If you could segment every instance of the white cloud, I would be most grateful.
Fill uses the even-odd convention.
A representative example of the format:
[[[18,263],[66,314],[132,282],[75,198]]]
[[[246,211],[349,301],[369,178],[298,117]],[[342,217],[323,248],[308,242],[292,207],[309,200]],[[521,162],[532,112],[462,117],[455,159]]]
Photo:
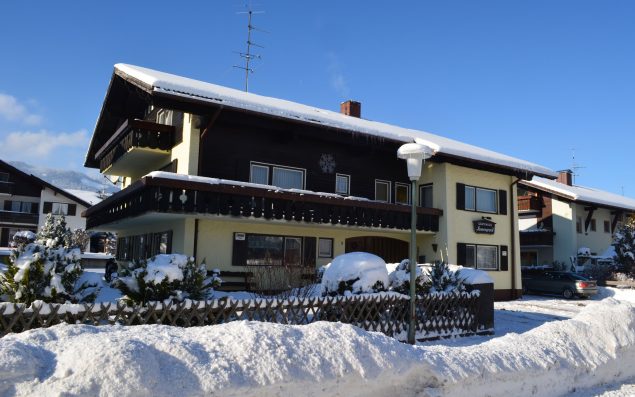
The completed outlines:
[[[343,73],[341,64],[336,54],[331,52],[327,54],[328,60],[327,70],[329,74],[331,87],[337,92],[337,94],[344,98],[349,98],[350,91],[345,77]]]
[[[30,112],[25,105],[21,103],[14,97],[10,95],[0,93],[0,117],[13,122],[20,122],[29,125],[38,125],[42,120],[41,116]]]
[[[24,132],[10,132],[0,143],[0,157],[25,160],[31,158],[37,158],[48,157],[52,152],[65,149],[74,148],[86,148],[88,144],[88,138],[86,130],[83,129],[78,131],[70,133],[56,133],[45,130],[37,132],[26,131]]]

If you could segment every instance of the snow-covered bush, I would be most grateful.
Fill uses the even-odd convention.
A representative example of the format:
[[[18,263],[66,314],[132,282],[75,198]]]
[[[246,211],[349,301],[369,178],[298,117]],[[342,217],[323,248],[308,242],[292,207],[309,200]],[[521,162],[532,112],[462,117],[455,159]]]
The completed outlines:
[[[27,230],[23,230],[18,232],[14,235],[10,244],[11,247],[20,251],[22,251],[26,245],[34,242],[37,237],[35,233]]]
[[[86,248],[90,240],[90,233],[83,229],[78,228],[74,230],[69,234],[68,240],[68,246],[71,248],[79,248],[83,253]]]
[[[389,275],[389,288],[390,290],[404,294],[409,294],[410,290],[410,259],[404,259]],[[416,285],[415,290],[418,295],[422,295],[430,291],[431,284],[429,276],[422,266],[417,265],[416,272]]]
[[[67,249],[63,247],[51,247],[44,245],[32,243],[25,246],[22,251],[15,250],[5,273],[0,275],[0,292],[12,302],[31,304],[34,300],[62,303],[68,301],[77,302],[79,299],[77,295],[76,282],[83,272],[80,262],[80,251],[76,249]]]
[[[50,213],[49,213],[46,218],[44,225],[40,229],[37,234],[36,242],[41,245],[45,245],[49,247],[69,247],[72,233],[67,226],[64,215],[54,216]]]
[[[460,292],[465,291],[465,287],[463,284],[463,278],[461,277],[460,270],[454,271],[450,270],[449,266],[444,262],[435,262],[431,267],[429,276],[431,285],[430,288],[430,292]]]
[[[341,255],[335,258],[328,266],[323,274],[321,283],[323,296],[330,296],[369,293],[384,291],[388,288],[388,272],[384,260],[377,256],[369,253],[359,252],[354,252]]]
[[[220,272],[215,270],[211,277],[207,277],[207,269],[204,263],[197,265],[194,258],[179,254],[161,254],[146,260],[141,260],[130,262],[125,266],[112,281],[112,286],[120,289],[125,296],[124,299],[132,303],[140,303],[144,304],[151,301],[163,301],[167,299],[171,299],[180,301],[186,299],[206,299],[213,293],[213,289],[220,286],[221,280],[218,276]]]
[[[578,250],[578,256],[591,256],[591,252],[590,248],[586,247],[580,247]]]
[[[633,270],[633,266],[635,265],[635,219],[631,218],[623,224],[615,233],[613,244],[615,248],[615,261],[620,268],[626,273],[630,274]]]

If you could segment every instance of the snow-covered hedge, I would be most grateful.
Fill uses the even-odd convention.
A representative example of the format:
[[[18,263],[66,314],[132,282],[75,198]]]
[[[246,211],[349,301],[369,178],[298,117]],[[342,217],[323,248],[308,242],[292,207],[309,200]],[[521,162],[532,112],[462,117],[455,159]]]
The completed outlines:
[[[389,274],[389,286],[390,290],[404,294],[409,294],[410,288],[410,259],[405,259],[398,264]],[[416,293],[420,295],[429,292],[431,284],[428,271],[427,273],[421,264],[416,266]]]
[[[34,243],[25,246],[22,252],[15,251],[5,273],[0,275],[0,289],[3,295],[7,296],[10,301],[29,304],[36,300],[61,303],[68,301],[78,302],[76,283],[82,273],[79,249],[69,249],[62,247],[52,247]]]
[[[129,262],[113,280],[112,285],[124,293],[124,299],[134,303],[146,303],[152,301],[163,301],[167,299],[182,300],[187,298],[192,299],[205,299],[211,296],[215,288],[220,286],[222,280],[218,277],[219,271],[215,271],[211,277],[207,277],[207,270],[204,262],[197,266],[195,258],[180,254],[161,254],[146,260]]]
[[[387,289],[389,283],[388,272],[384,260],[377,256],[369,253],[359,252],[354,252],[338,256],[327,266],[323,273],[321,283],[323,295],[328,296],[344,295],[379,292]]]
[[[615,234],[613,244],[615,248],[615,262],[627,273],[632,273],[635,265],[635,219],[631,218],[618,229]]]

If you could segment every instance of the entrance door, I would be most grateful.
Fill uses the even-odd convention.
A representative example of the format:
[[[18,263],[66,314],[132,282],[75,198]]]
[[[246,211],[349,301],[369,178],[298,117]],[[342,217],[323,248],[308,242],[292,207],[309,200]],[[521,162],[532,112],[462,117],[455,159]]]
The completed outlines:
[[[346,239],[345,244],[345,252],[366,252],[374,254],[382,258],[386,263],[397,263],[408,258],[409,254],[408,251],[409,243],[401,240],[385,237],[364,236],[360,237],[355,237]]]

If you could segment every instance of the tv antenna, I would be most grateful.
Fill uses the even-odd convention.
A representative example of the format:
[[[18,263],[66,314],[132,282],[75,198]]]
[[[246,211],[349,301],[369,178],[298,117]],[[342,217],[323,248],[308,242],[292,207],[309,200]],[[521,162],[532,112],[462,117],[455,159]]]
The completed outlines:
[[[576,148],[572,148],[572,163],[571,167],[572,173],[572,183],[575,184],[575,178],[580,175],[576,172],[580,169],[587,168],[583,166],[580,166],[576,161],[575,152]]]
[[[252,41],[252,32],[253,30],[269,33],[266,31],[255,27],[252,23],[253,15],[265,13],[262,11],[253,11],[251,8],[251,3],[246,5],[247,11],[238,12],[238,14],[248,14],[248,31],[246,45],[246,52],[238,52],[239,56],[245,60],[244,66],[234,65],[234,67],[245,71],[245,91],[248,92],[249,86],[249,77],[250,73],[254,73],[254,69],[250,65],[252,60],[261,59],[260,55],[251,53],[253,47],[264,48],[264,47]]]

